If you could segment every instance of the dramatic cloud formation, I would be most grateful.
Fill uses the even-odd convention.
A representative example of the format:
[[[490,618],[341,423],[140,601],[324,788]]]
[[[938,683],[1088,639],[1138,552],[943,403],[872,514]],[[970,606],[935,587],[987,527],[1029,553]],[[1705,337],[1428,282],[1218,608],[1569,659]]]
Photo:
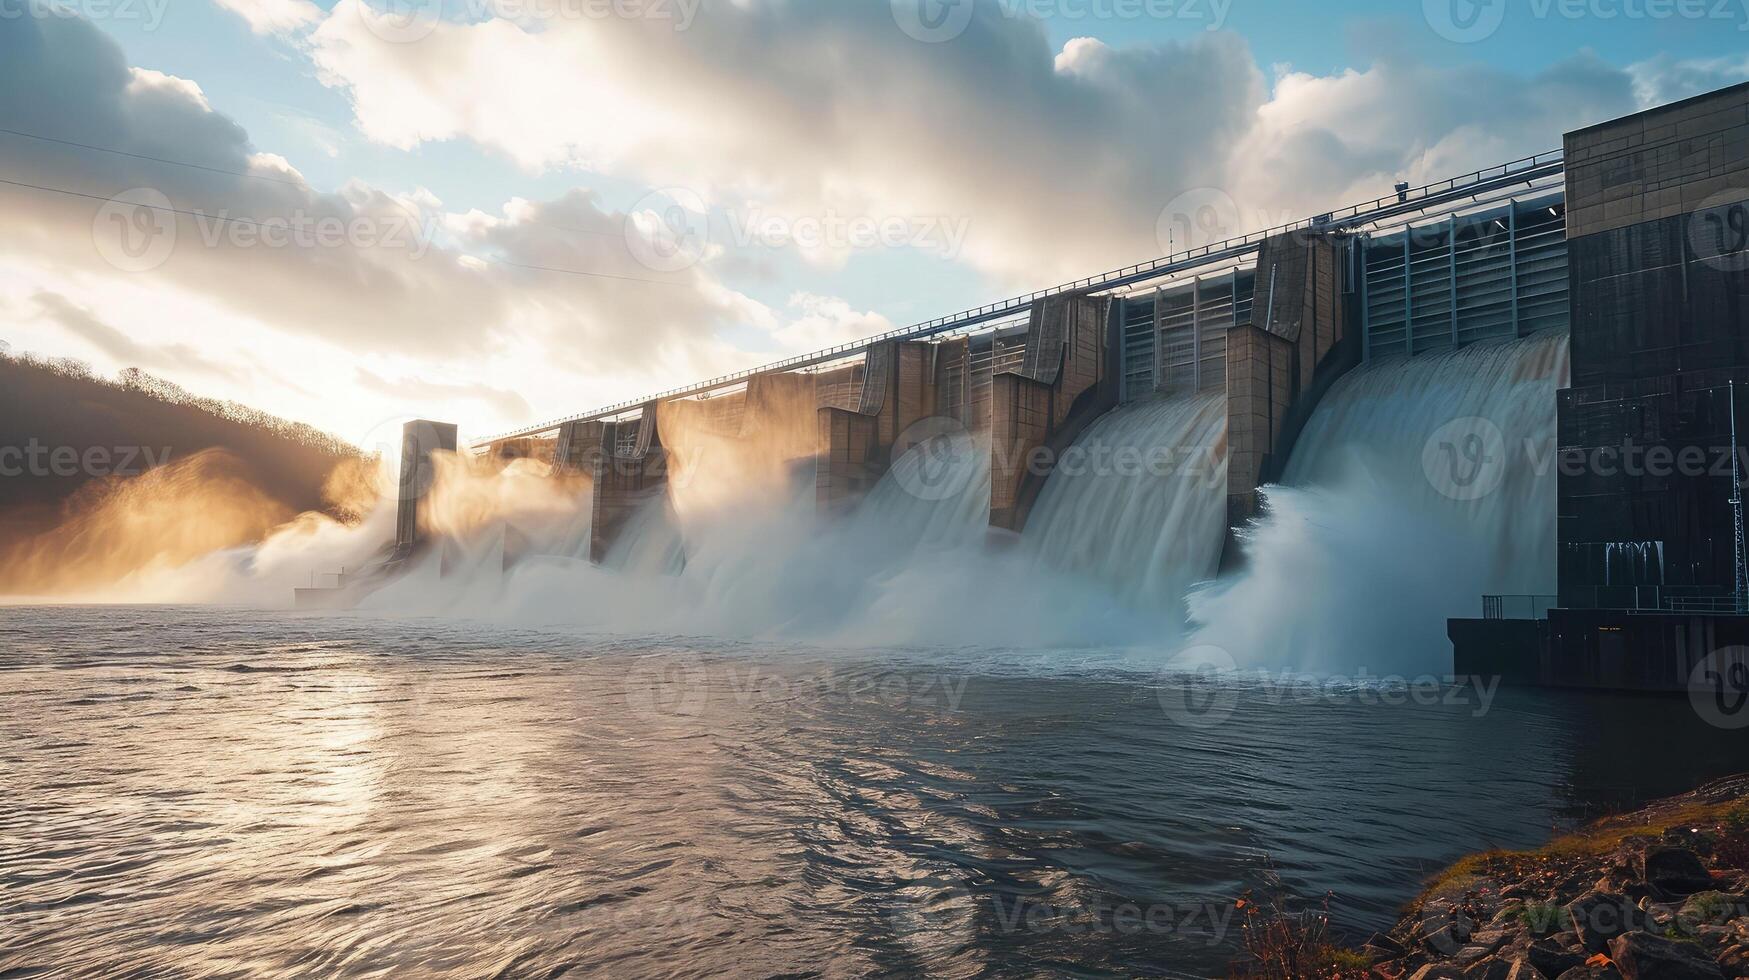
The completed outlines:
[[[885,4],[710,4],[683,33],[660,19],[554,20],[537,30],[503,20],[437,24],[416,44],[386,41],[373,13],[357,0],[343,0],[311,37],[314,58],[328,81],[351,94],[361,129],[372,138],[399,147],[462,136],[499,149],[529,168],[567,166],[630,175],[649,184],[688,186],[711,204],[753,205],[796,222],[848,215],[936,224],[970,220],[964,258],[1016,278],[1060,278],[1153,254],[1155,215],[1179,191],[1221,183],[1228,149],[1249,130],[1267,87],[1241,38],[1213,33],[1188,43],[1119,50],[1086,39],[1054,52],[1038,25],[980,4],[973,27],[951,45],[921,45],[898,30]],[[567,92],[563,99],[532,98],[536,92]]]
[[[414,44],[385,40],[379,18],[359,0],[342,0],[308,40],[324,79],[349,93],[363,133],[398,148],[462,136],[502,151],[528,168],[576,167],[688,187],[720,208],[758,207],[797,216],[856,213],[920,221],[942,215],[963,218],[970,230],[961,257],[1019,284],[1054,281],[1153,256],[1167,245],[1311,215],[1386,190],[1395,179],[1432,180],[1555,147],[1563,130],[1632,110],[1651,93],[1628,72],[1583,54],[1531,78],[1485,67],[1434,68],[1403,58],[1325,77],[1285,71],[1270,85],[1241,37],[1207,32],[1188,41],[1121,47],[1080,37],[1053,51],[1040,25],[982,2],[953,43],[923,45],[899,30],[886,4],[707,3],[684,33],[660,18],[558,19],[536,25],[504,21],[424,23]],[[1221,227],[1171,229],[1173,217],[1202,210],[1214,199]],[[557,101],[530,97],[536,91],[568,93]]]
[[[316,192],[286,159],[254,151],[243,129],[211,108],[194,82],[128,67],[117,46],[86,21],[59,16],[0,22],[0,88],[37,94],[0,103],[0,128],[5,128],[7,228],[0,251],[65,281],[67,292],[98,279],[196,298],[232,324],[321,341],[356,354],[420,360],[426,369],[480,369],[482,357],[532,361],[524,381],[539,385],[537,367],[547,369],[577,405],[591,379],[614,397],[669,383],[674,374],[712,373],[794,351],[774,334],[765,351],[737,352],[717,336],[730,324],[782,326],[782,317],[719,283],[701,263],[654,269],[640,255],[658,250],[627,215],[605,210],[584,190],[550,202],[512,201],[503,215],[448,215],[428,192],[394,195],[354,182],[333,195]],[[99,314],[43,287],[49,275],[23,276],[43,317],[121,366],[170,367],[170,355],[118,337]],[[489,399],[497,423],[529,418],[527,400]],[[180,363],[219,372],[183,345]],[[153,311],[133,310],[129,331]],[[472,390],[459,383],[426,392]]]
[[[1239,199],[1292,218],[1301,218],[1385,193],[1396,179],[1424,184],[1543,151],[1558,150],[1564,131],[1636,110],[1631,76],[1589,55],[1577,55],[1529,79],[1482,66],[1439,68],[1387,57],[1369,69],[1324,76],[1287,72],[1276,79],[1272,99],[1257,108],[1255,126],[1231,150],[1227,168]]]

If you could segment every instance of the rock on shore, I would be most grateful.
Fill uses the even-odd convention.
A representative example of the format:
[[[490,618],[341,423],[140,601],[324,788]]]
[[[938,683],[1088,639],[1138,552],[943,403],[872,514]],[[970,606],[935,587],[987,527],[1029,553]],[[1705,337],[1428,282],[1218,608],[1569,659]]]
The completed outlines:
[[[1389,934],[1375,936],[1366,946],[1371,976],[1393,980],[1715,980],[1749,977],[1749,774],[1714,782],[1696,791],[1598,822],[1534,852],[1489,852],[1463,860],[1437,879]]]

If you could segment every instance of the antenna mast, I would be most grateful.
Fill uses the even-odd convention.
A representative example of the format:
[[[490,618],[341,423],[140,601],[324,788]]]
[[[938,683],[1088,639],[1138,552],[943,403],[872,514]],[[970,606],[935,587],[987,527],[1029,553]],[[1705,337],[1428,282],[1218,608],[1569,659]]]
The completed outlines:
[[[1734,525],[1734,564],[1735,580],[1733,602],[1734,611],[1742,614],[1745,610],[1746,592],[1749,592],[1749,567],[1745,563],[1745,538],[1742,491],[1742,477],[1738,444],[1735,399],[1735,383],[1733,378],[1729,386],[1729,399],[1731,419],[1732,487],[1730,502],[1733,509]]]

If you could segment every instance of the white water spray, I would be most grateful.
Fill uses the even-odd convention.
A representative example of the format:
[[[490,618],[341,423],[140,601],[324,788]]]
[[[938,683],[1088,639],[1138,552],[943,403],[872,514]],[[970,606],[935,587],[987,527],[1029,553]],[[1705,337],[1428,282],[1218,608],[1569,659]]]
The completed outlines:
[[[1450,668],[1446,618],[1478,615],[1481,595],[1551,593],[1555,585],[1555,390],[1566,383],[1568,343],[1564,335],[1549,335],[1416,357],[1381,359],[1357,369],[1329,391],[1295,446],[1282,486],[1266,489],[1267,516],[1244,535],[1246,569],[1232,580],[1191,597],[1197,643],[1222,647],[1241,665],[1289,668],[1316,672],[1441,673]]]
[[[1225,530],[1226,452],[1226,397],[1223,392],[1146,401],[1126,406],[1101,418],[1067,451],[1043,489],[1022,539],[1041,566],[1094,579],[1127,605],[1168,612],[1181,619],[1181,599],[1193,585],[1213,577],[1218,569]]]

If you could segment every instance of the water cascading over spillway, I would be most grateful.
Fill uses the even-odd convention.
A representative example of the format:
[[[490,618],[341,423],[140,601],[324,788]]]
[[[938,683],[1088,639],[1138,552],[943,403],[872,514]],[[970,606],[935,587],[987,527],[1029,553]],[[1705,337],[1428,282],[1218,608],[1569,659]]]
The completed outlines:
[[[1095,423],[1057,463],[1017,547],[988,548],[991,451],[988,435],[954,431],[928,440],[903,453],[854,511],[827,521],[816,515],[811,467],[798,465],[783,488],[755,481],[675,524],[673,511],[660,499],[646,504],[603,569],[575,569],[561,582],[547,570],[526,577],[534,591],[576,589],[561,608],[612,630],[795,636],[860,644],[1034,646],[1159,644],[1180,630],[1184,589],[1214,573],[1222,537],[1225,481],[1225,400],[1218,394],[1146,401],[1120,409]],[[517,606],[555,608],[556,598]],[[662,558],[683,547],[684,561]]]
[[[527,465],[447,467],[430,504],[438,545],[420,566],[366,600],[367,609],[585,625],[618,633],[785,637],[858,645],[1145,648],[1166,653],[1186,642],[1220,645],[1238,661],[1329,671],[1426,672],[1446,667],[1445,617],[1474,614],[1481,593],[1548,593],[1554,581],[1554,391],[1566,376],[1566,339],[1537,337],[1406,359],[1380,359],[1351,373],[1326,396],[1298,440],[1283,486],[1267,489],[1268,517],[1246,534],[1244,571],[1211,587],[1225,528],[1226,401],[1217,393],[1134,402],[1096,421],[1057,462],[1016,545],[987,547],[991,451],[987,435],[960,432],[923,443],[901,456],[853,512],[828,521],[817,515],[811,465],[694,485],[689,509],[654,499],[628,526],[603,568],[582,558],[588,535],[588,484],[538,478]],[[257,550],[277,568],[316,552],[287,536]]]
[[[1225,530],[1226,454],[1226,399],[1223,391],[1156,399],[1125,406],[1097,420],[1064,455],[1040,495],[1021,540],[1042,567],[1092,577],[1128,605],[1182,615],[1181,602],[1190,587],[1216,575]]]
[[[920,552],[963,550],[982,545],[989,521],[991,476],[990,443],[987,436],[953,430],[921,443],[899,456],[850,517],[850,526],[866,529],[870,537],[885,542],[879,546],[891,560],[903,560]]]
[[[1191,597],[1198,642],[1220,647],[1241,664],[1288,667],[1321,672],[1438,673],[1450,668],[1445,619],[1478,614],[1481,594],[1546,594],[1555,591],[1556,391],[1568,381],[1568,342],[1565,334],[1547,334],[1504,343],[1478,344],[1452,352],[1380,359],[1355,370],[1327,393],[1296,443],[1281,486],[1266,489],[1267,515],[1244,535],[1246,567],[1238,577]]]

